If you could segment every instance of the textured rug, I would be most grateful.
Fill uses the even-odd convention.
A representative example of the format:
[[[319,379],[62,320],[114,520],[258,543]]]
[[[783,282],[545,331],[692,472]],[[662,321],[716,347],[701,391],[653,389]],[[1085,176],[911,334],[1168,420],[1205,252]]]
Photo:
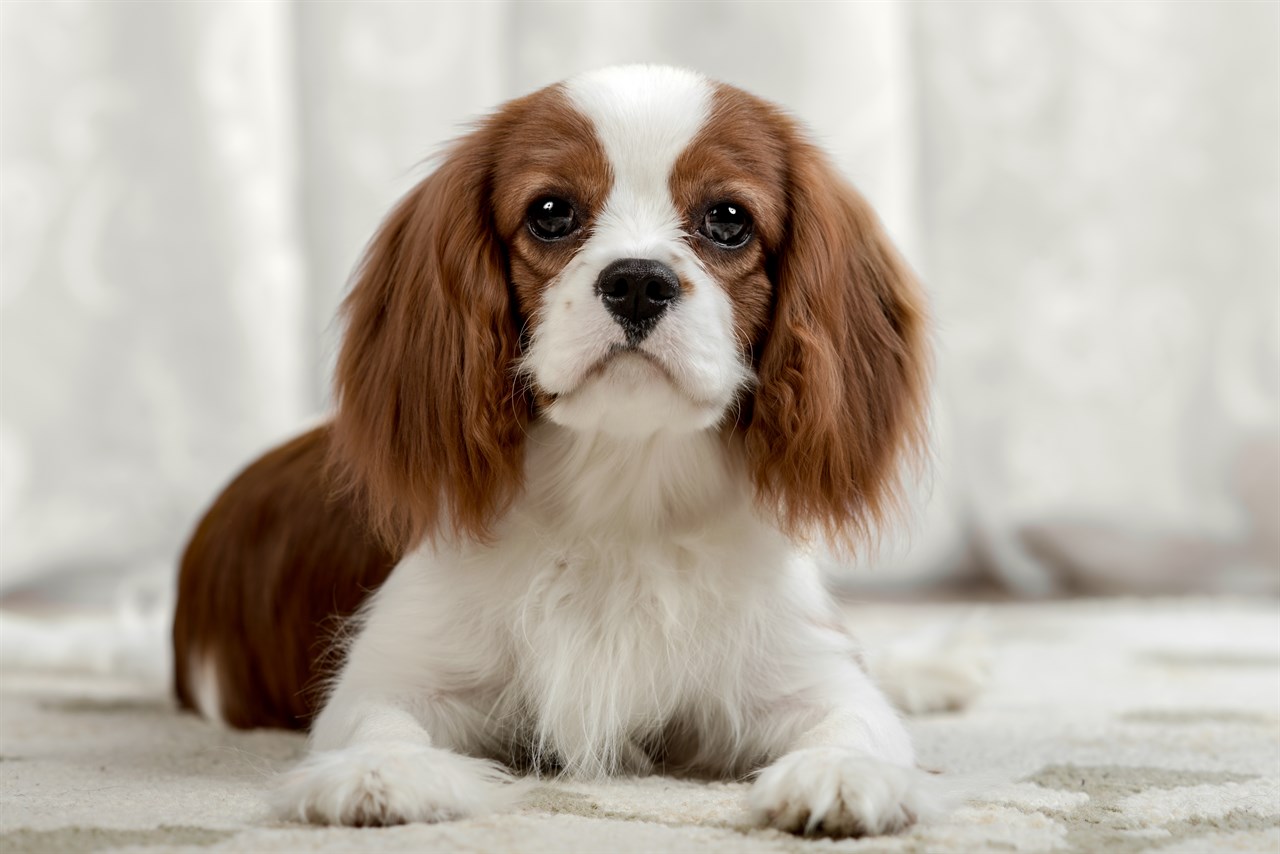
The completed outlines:
[[[173,710],[168,700],[143,686],[99,678],[7,671],[0,686],[0,851],[151,851],[784,852],[971,852],[982,851],[1141,852],[1280,851],[1280,608],[1274,600],[1113,600],[983,606],[975,621],[985,639],[990,681],[965,711],[913,719],[922,762],[978,790],[942,820],[897,837],[839,841],[807,840],[752,828],[739,807],[746,785],[645,778],[594,784],[547,780],[517,813],[446,824],[363,830],[316,828],[269,821],[260,803],[272,774],[300,756],[301,738],[273,732],[230,733]],[[974,612],[973,605],[855,605],[848,608],[848,621],[871,646],[900,633],[942,627]]]

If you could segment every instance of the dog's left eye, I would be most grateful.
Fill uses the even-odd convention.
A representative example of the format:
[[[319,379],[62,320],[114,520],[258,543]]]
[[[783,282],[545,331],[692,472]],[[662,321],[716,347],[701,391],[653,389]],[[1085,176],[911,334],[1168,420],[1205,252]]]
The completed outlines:
[[[705,214],[701,232],[719,246],[726,248],[740,248],[750,239],[752,222],[750,214],[742,205],[732,202],[723,202],[710,207]]]
[[[531,204],[526,214],[526,221],[531,232],[539,239],[545,241],[556,241],[573,233],[577,227],[576,217],[572,204],[565,200],[555,197],[545,197]]]

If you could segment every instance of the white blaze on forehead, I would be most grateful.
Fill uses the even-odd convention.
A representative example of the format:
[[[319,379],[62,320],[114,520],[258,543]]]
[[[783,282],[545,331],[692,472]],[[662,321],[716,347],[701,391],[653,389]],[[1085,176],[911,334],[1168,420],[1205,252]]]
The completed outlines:
[[[676,161],[708,119],[713,91],[709,80],[693,72],[661,66],[623,66],[586,73],[568,81],[565,88],[574,106],[591,121],[613,171],[613,183],[604,209],[597,219],[596,233],[608,232],[607,240],[622,257],[649,257],[665,254],[661,243],[679,238],[681,219],[670,196],[669,179]]]

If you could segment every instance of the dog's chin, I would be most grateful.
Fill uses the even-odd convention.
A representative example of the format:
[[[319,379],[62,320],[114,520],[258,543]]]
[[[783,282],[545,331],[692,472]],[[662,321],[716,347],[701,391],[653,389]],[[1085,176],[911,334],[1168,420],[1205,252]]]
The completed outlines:
[[[601,433],[622,437],[642,438],[660,433],[688,433],[709,429],[721,421],[725,408],[724,404],[698,400],[682,390],[668,372],[651,357],[633,353],[620,353],[589,372],[584,380],[572,391],[557,397],[545,411],[551,422],[582,432]]]

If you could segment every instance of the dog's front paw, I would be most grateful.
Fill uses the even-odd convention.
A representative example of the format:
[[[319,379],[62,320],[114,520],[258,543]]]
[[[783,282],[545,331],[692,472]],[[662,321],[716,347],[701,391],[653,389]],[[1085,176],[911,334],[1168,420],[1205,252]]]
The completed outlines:
[[[761,772],[748,795],[748,804],[757,821],[764,825],[792,833],[844,837],[895,833],[936,811],[935,801],[927,791],[925,775],[918,770],[878,760],[862,752],[844,748],[814,748],[791,752]]]
[[[283,777],[272,799],[276,814],[282,819],[351,826],[377,826],[449,820],[496,811],[514,803],[521,789],[498,765],[443,750],[410,743],[388,743],[314,753]]]

